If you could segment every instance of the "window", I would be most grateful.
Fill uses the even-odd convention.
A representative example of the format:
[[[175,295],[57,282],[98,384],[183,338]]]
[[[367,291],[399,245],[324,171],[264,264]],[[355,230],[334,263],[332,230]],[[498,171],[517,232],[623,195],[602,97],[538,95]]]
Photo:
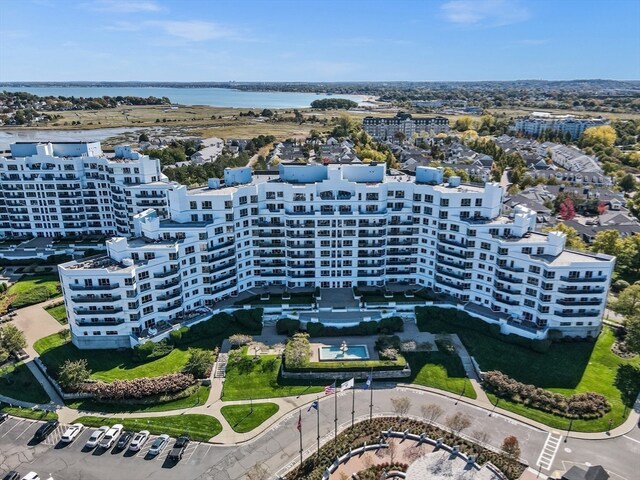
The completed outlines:
[[[461,201],[461,205],[462,207],[466,207],[471,206],[471,199],[467,198],[463,198]]]
[[[440,200],[440,206],[444,206],[445,207],[449,206],[449,199],[444,198]]]

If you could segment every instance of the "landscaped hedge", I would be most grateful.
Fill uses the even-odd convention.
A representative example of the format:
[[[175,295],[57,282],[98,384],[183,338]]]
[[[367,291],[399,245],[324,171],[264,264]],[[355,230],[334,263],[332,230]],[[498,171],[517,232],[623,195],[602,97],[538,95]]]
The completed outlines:
[[[435,307],[418,307],[415,309],[418,328],[422,331],[428,331],[432,333],[452,333],[451,327],[463,328],[469,330],[475,331],[481,334],[496,338],[500,340],[527,348],[540,353],[546,353],[549,349],[552,343],[550,339],[540,340],[536,340],[512,334],[505,335],[500,332],[500,325],[483,321],[470,315],[466,312],[455,309],[450,309]]]
[[[301,325],[299,320],[284,318],[282,318],[277,321],[276,326],[276,330],[279,335],[284,335],[291,336],[300,330],[300,325]]]
[[[611,406],[604,395],[592,392],[574,394],[569,397],[537,387],[519,382],[498,371],[485,372],[483,379],[483,384],[485,388],[500,397],[540,410],[573,419],[583,419],[588,420],[602,417],[611,410]]]
[[[340,336],[374,335],[378,333],[389,334],[403,331],[403,320],[399,317],[383,318],[380,322],[374,321],[362,321],[356,326],[338,328],[340,327],[327,326],[319,322],[308,322],[306,328],[307,331],[311,337],[319,337],[323,336],[327,337]]]
[[[177,345],[184,345],[196,342],[203,338],[219,336],[224,333],[228,333],[232,330],[240,331],[249,334],[260,334],[262,327],[262,320],[263,308],[255,308],[248,310],[237,310],[233,314],[221,313],[214,315],[208,320],[198,323],[187,329],[183,328],[179,330],[181,334],[175,334],[169,339]]]
[[[178,373],[174,373],[158,377],[149,378],[145,377],[131,380],[118,380],[108,383],[100,381],[91,383],[85,383],[80,386],[78,391],[95,395],[100,400],[112,400],[139,399],[155,395],[170,394],[180,392],[186,389],[195,383],[194,377],[190,374]]]
[[[322,477],[326,469],[334,462],[336,458],[343,455],[351,449],[355,449],[367,444],[378,443],[381,431],[396,430],[419,435],[423,433],[433,439],[442,438],[444,443],[451,446],[458,445],[463,454],[476,456],[476,462],[480,465],[490,462],[503,472],[509,480],[519,479],[526,467],[520,463],[509,458],[505,455],[491,451],[469,441],[460,438],[449,432],[423,422],[399,418],[383,417],[361,422],[339,434],[335,440],[331,440],[321,447],[319,455],[314,454],[310,456],[300,465],[286,474],[285,480],[316,480]]]

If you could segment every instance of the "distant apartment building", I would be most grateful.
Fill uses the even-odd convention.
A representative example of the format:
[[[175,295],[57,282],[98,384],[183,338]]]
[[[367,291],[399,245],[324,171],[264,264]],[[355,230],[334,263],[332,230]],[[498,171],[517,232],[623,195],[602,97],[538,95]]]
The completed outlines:
[[[513,332],[541,338],[552,328],[572,337],[598,334],[614,262],[612,257],[564,250],[565,235],[535,233],[536,212],[516,206],[509,218],[501,214],[503,190],[498,184],[464,185],[457,176],[444,183],[442,169],[418,167],[414,175],[386,173],[385,165],[314,165],[280,164],[278,173],[252,173],[249,168],[227,169],[223,181],[211,181],[208,187],[190,189],[180,185],[167,191],[169,216],[163,220],[152,207],[134,216],[133,238],[115,237],[107,242],[108,255],[59,265],[59,270],[73,342],[81,348],[128,347],[152,330],[176,324],[214,307],[225,298],[265,286],[279,285],[289,288],[340,288],[399,285],[430,288],[456,299],[462,305],[508,323]]]
[[[573,140],[579,138],[586,129],[592,127],[605,125],[609,123],[608,119],[600,118],[577,118],[571,115],[554,115],[544,112],[535,112],[530,116],[517,119],[514,127],[516,131],[525,135],[534,136],[538,136],[543,132],[549,130],[566,135],[568,132]]]
[[[435,134],[445,132],[449,130],[449,122],[447,118],[443,117],[414,118],[409,114],[398,113],[395,117],[388,118],[376,117],[365,117],[363,120],[363,129],[376,140],[385,141],[392,141],[396,140],[395,136],[397,132],[403,133],[407,139],[410,139],[414,133],[430,132]]]
[[[103,153],[99,142],[58,142],[54,143],[16,143],[11,145],[11,156],[0,156],[0,237],[19,237],[30,235],[41,237],[59,237],[91,234],[128,236],[133,231],[133,216],[149,208],[154,208],[160,217],[168,215],[166,191],[174,187],[161,172],[158,161],[133,151],[127,146],[116,147],[115,154],[108,156]]]

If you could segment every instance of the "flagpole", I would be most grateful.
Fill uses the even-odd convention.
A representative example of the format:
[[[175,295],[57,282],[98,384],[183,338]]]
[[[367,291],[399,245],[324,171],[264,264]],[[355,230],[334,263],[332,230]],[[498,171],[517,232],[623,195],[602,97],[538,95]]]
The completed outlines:
[[[302,432],[301,413],[301,409],[300,407],[299,413],[299,417],[298,426],[299,434],[300,448],[299,452],[300,456],[300,464],[302,467],[303,459],[303,453]]]
[[[373,399],[373,369],[372,367],[370,375],[371,381],[369,386],[370,392],[370,406],[369,404],[370,412],[370,422],[372,419]]]
[[[337,405],[337,379],[335,383],[336,387],[334,390],[334,439],[337,439],[337,426],[338,422]]]
[[[352,413],[351,411],[352,420],[351,427],[355,426],[354,425],[355,404],[355,403],[355,382],[352,388]]]
[[[320,427],[319,408],[319,396],[317,399],[317,409],[316,407],[317,415],[317,453],[319,459],[320,441]]]

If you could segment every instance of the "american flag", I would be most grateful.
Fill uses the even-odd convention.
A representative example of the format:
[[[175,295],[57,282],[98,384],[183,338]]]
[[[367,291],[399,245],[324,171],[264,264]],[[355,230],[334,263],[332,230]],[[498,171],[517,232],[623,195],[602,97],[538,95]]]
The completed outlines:
[[[334,383],[325,387],[324,391],[325,395],[330,395],[335,394],[336,390],[336,382],[334,382]]]

